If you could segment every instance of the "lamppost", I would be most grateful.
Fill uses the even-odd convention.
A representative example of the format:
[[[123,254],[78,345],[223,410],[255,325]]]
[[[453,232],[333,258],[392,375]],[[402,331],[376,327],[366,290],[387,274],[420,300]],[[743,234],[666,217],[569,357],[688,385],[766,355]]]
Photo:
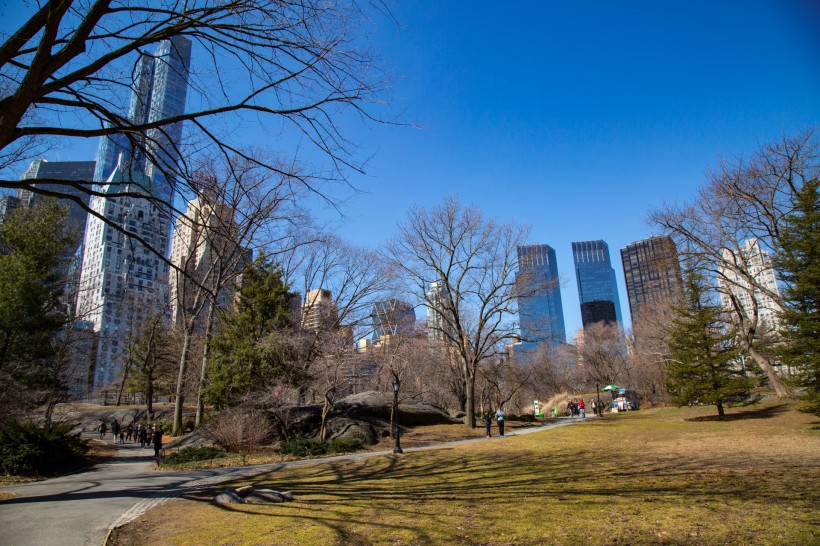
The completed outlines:
[[[600,397],[600,391],[599,384],[600,383],[596,382],[596,394],[597,398],[596,411],[597,417],[601,417],[602,415],[602,411]]]
[[[398,420],[398,394],[400,385],[400,381],[395,376],[392,383],[394,397],[393,398],[393,412],[394,430],[395,446],[393,452],[395,454],[402,454],[403,452],[400,445],[400,436]]]

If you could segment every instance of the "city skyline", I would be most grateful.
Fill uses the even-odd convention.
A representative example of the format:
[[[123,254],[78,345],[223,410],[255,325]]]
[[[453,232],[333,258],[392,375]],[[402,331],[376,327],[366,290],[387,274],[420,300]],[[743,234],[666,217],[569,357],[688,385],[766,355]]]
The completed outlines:
[[[368,125],[344,116],[337,122],[368,160],[364,174],[347,173],[360,194],[340,193],[341,208],[311,203],[320,221],[333,223],[335,233],[354,244],[374,246],[392,235],[408,203],[435,204],[451,193],[459,193],[464,203],[481,207],[488,216],[532,225],[530,242],[549,241],[556,252],[567,332],[575,332],[582,324],[574,276],[571,241],[604,239],[614,251],[654,233],[646,221],[647,209],[692,198],[719,161],[750,153],[761,144],[820,123],[820,23],[817,3],[771,1],[715,3],[696,1],[684,5],[594,2],[582,6],[538,4],[499,12],[490,3],[451,3],[392,6],[394,18],[374,19],[368,42],[381,56],[391,89],[376,113],[407,126]],[[248,142],[264,145],[297,161],[321,164],[323,159],[305,151],[299,136],[285,133],[281,127],[260,128],[249,123],[232,129]],[[75,139],[43,155],[49,160],[92,160],[96,149],[96,139]],[[763,75],[762,67],[774,67],[790,76],[789,85]],[[16,10],[5,6],[3,28],[16,29]],[[621,302],[627,300],[622,268],[614,264]],[[631,321],[625,308],[621,310],[626,328]],[[197,72],[195,43],[191,71]]]

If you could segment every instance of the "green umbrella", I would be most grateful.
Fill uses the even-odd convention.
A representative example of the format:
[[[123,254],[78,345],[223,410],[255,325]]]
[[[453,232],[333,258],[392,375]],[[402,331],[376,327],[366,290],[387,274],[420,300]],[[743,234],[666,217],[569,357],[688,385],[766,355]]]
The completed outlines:
[[[616,385],[612,384],[611,384],[602,388],[602,391],[607,391],[618,390],[621,388]]]

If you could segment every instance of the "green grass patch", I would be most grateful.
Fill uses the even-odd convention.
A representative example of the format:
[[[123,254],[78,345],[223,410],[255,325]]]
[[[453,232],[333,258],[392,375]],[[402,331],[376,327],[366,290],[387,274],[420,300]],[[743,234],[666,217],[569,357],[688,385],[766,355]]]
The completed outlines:
[[[148,513],[151,535],[140,535],[140,540],[173,544],[336,544],[340,545],[451,544],[480,545],[603,544],[820,544],[820,438],[816,418],[796,412],[791,406],[776,403],[731,410],[729,421],[713,420],[714,408],[669,408],[614,415],[561,428],[515,437],[499,438],[430,451],[292,466],[239,483],[292,491],[296,501],[272,506],[240,505],[227,509],[211,504],[214,491],[205,491]],[[118,540],[139,529],[126,526],[117,536]]]

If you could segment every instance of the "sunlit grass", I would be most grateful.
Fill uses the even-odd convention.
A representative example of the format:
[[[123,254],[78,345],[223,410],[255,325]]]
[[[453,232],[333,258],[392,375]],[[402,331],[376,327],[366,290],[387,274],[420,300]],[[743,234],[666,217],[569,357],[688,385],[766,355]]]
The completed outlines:
[[[523,436],[484,441],[439,450],[295,467],[256,477],[250,483],[294,492],[295,502],[270,506],[242,505],[223,509],[210,503],[213,491],[166,505],[148,514],[146,522],[140,523],[140,541],[179,544],[572,544],[816,544],[820,539],[820,433],[811,418],[784,405],[746,408],[746,418],[723,422],[710,420],[711,408],[693,408],[644,411]]]

